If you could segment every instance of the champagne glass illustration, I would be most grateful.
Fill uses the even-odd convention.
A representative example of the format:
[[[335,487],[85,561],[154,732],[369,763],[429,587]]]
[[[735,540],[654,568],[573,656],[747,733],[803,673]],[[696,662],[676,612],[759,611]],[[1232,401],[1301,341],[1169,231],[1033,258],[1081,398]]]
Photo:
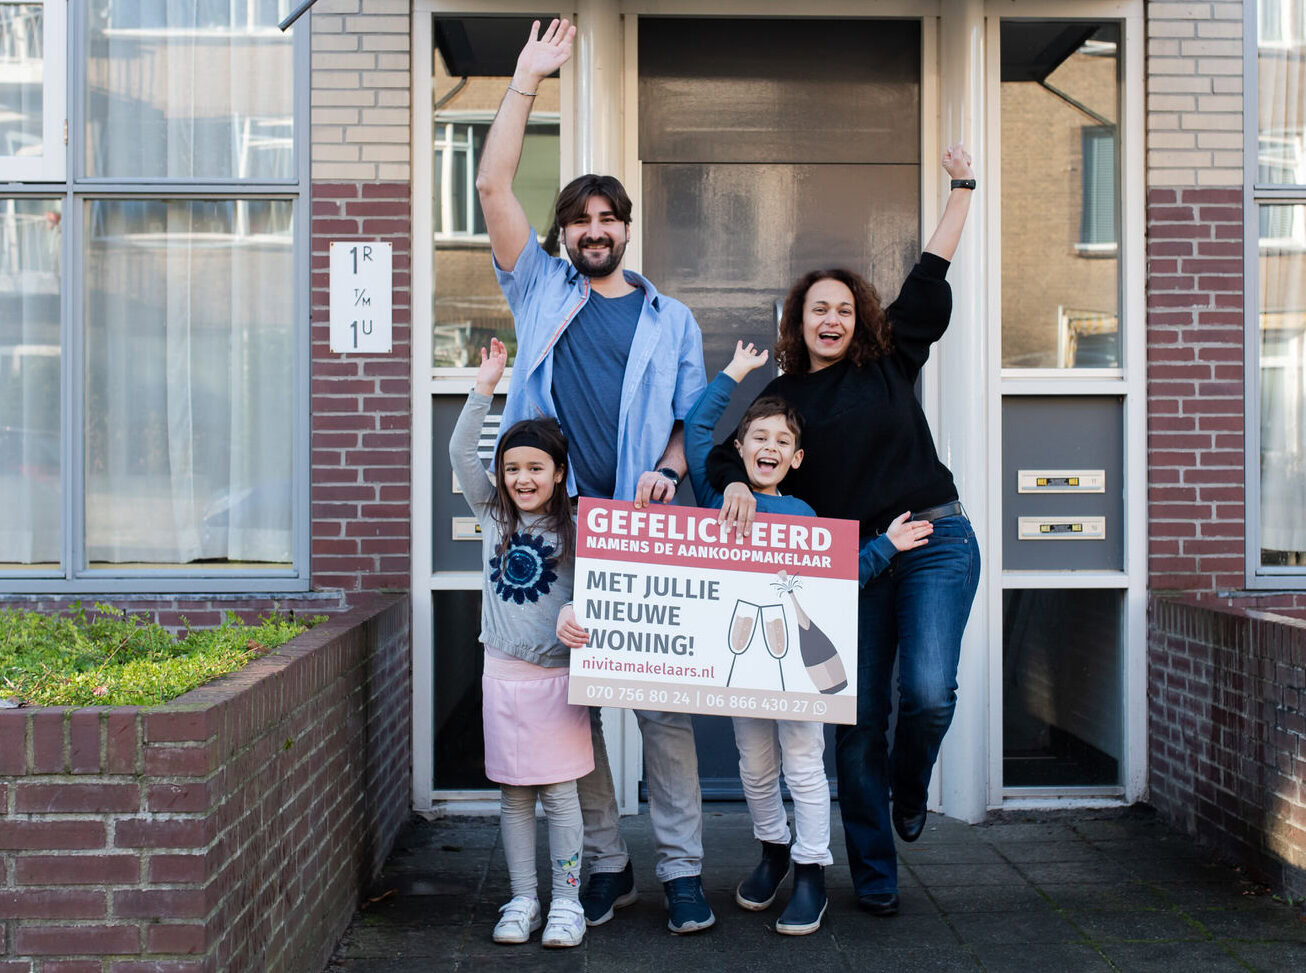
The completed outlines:
[[[787,618],[782,604],[777,603],[760,606],[760,611],[763,639],[768,652],[776,660],[780,676],[781,691],[785,690],[781,660],[786,656],[788,648],[787,635]]]
[[[848,683],[844,666],[832,642],[811,620],[803,610],[794,593],[802,585],[797,575],[791,577],[782,571],[777,574],[778,580],[771,585],[790,599],[794,608],[799,629],[799,650],[804,665],[817,690],[823,694],[835,694],[846,688]]]
[[[733,656],[727,679],[727,686],[729,688],[736,660],[748,647],[754,636],[759,609],[757,605],[741,599],[737,599],[728,629],[728,644]]]

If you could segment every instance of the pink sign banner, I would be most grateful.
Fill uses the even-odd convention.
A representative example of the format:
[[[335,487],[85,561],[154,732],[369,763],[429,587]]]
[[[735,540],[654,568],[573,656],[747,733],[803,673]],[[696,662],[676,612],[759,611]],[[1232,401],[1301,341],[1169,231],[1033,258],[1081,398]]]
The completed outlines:
[[[852,724],[856,721],[858,525],[855,521],[759,514],[750,535],[741,539],[717,522],[717,510],[660,505],[638,510],[629,502],[579,499],[574,605],[578,621],[589,630],[589,646],[571,652],[569,695],[570,703],[638,709]]]

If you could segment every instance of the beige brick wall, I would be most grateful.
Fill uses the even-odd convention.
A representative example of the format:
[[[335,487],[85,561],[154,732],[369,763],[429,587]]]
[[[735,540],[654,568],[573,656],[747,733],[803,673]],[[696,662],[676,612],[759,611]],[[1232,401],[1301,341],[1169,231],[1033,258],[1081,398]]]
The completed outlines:
[[[1146,4],[1147,74],[1148,186],[1153,187],[1233,187],[1243,183],[1243,2],[1176,3],[1150,2]]]
[[[313,180],[410,181],[410,0],[319,0],[312,10],[311,156]]]

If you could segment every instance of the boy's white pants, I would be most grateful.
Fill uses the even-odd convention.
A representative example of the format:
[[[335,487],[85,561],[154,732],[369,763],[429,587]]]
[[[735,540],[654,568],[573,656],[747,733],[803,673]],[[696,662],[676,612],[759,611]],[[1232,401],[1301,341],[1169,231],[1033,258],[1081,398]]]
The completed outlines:
[[[781,794],[779,776],[782,770],[793,801],[796,837],[791,848],[791,859],[797,863],[831,865],[830,840],[830,789],[824,766],[824,725],[818,722],[773,720],[733,717],[734,730],[740,757],[740,775],[755,834],[760,841],[789,844],[791,838]]]

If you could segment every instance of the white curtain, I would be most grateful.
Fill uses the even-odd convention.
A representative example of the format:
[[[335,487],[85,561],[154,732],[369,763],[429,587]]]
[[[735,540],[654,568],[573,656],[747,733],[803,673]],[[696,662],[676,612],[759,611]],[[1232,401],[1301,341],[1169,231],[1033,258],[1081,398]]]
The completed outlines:
[[[228,0],[200,3],[191,0],[91,0],[88,29],[86,166],[90,176],[166,179],[293,178],[292,152],[293,82],[291,35],[276,29],[277,18],[287,10],[289,0]]]
[[[1301,242],[1289,242],[1261,249],[1260,264],[1261,505],[1260,510],[1262,559],[1265,564],[1306,564],[1306,206],[1273,206],[1268,223],[1277,235],[1285,227]]]
[[[61,541],[60,420],[60,378],[61,210],[59,200],[0,199],[0,565],[59,564]]]
[[[293,254],[289,201],[124,201],[88,202],[87,319],[86,545],[88,562],[172,565],[204,561],[290,562],[291,554]]]

